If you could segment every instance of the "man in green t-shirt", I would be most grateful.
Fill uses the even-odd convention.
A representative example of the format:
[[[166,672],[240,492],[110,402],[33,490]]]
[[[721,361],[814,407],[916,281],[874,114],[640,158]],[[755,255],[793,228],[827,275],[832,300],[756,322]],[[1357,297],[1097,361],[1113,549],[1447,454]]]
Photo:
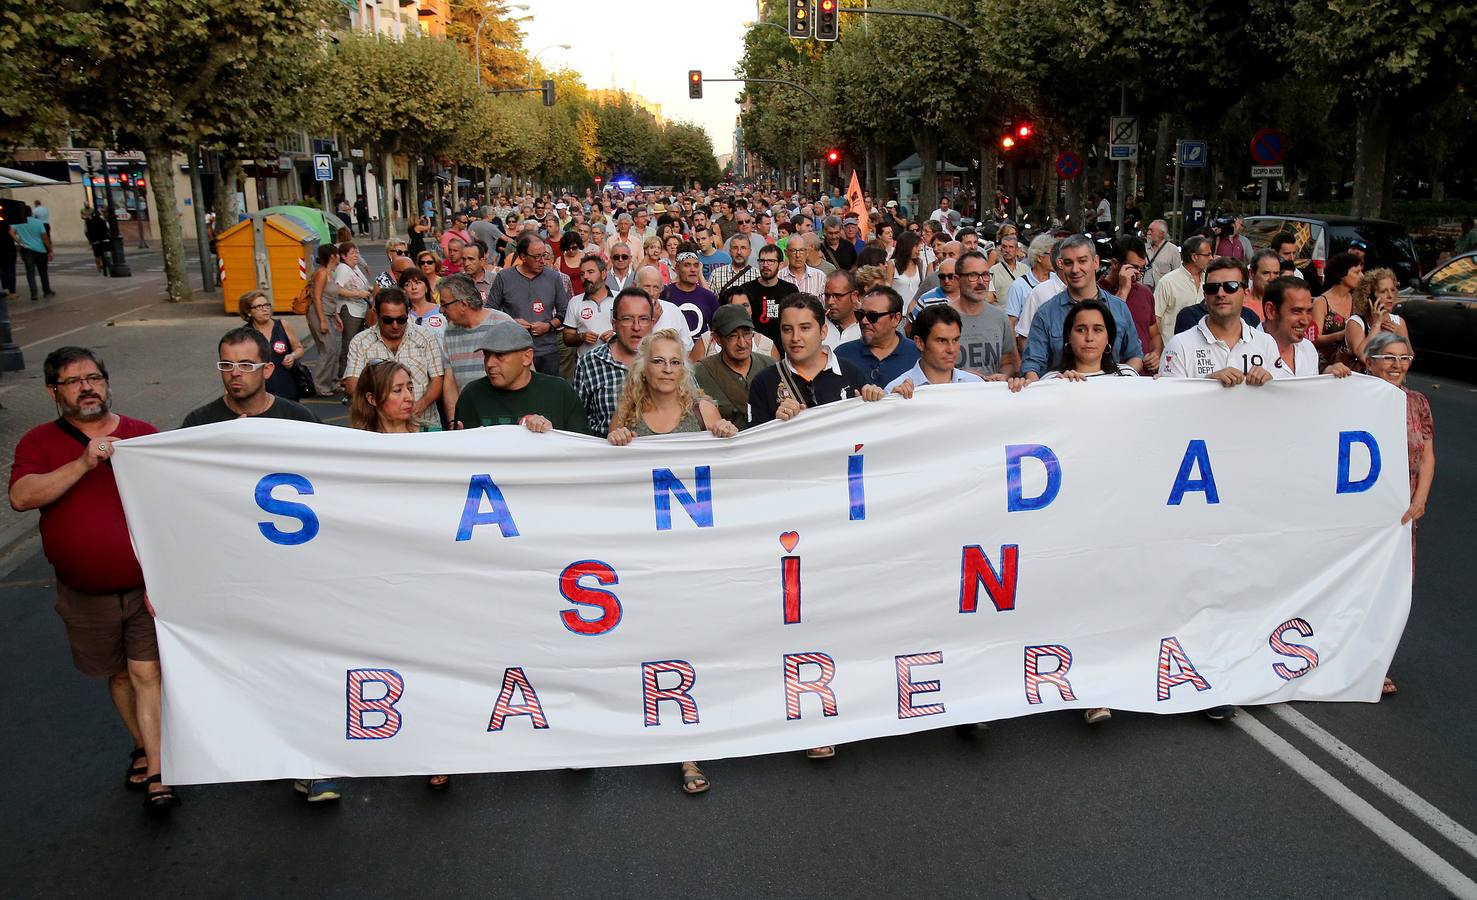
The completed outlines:
[[[493,324],[478,347],[483,355],[486,377],[475,380],[462,390],[455,409],[456,427],[469,428],[522,423],[532,431],[543,432],[553,429],[591,435],[588,416],[577,394],[564,379],[534,371],[533,341],[528,331],[514,321],[504,320]]]

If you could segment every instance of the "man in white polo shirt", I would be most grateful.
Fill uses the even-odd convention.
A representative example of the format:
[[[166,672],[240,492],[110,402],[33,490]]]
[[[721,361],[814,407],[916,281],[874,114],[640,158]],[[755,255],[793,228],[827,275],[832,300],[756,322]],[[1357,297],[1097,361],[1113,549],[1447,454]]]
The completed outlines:
[[[1292,276],[1282,276],[1272,280],[1263,288],[1263,330],[1276,341],[1279,352],[1270,369],[1275,379],[1312,376],[1319,374],[1319,357],[1313,342],[1306,337],[1312,322],[1313,298],[1305,280]],[[1345,378],[1352,373],[1343,363],[1336,363],[1328,367],[1326,373]]]
[[[1205,272],[1202,292],[1208,312],[1194,328],[1173,336],[1163,354],[1160,372],[1163,377],[1212,378],[1227,387],[1247,383],[1257,387],[1272,380],[1271,368],[1280,357],[1278,345],[1272,336],[1249,325],[1240,316],[1247,288],[1248,270],[1244,262],[1222,256],[1210,263]]]
[[[912,369],[887,384],[884,390],[910,398],[918,387],[935,384],[984,382],[983,377],[956,367],[959,356],[962,319],[956,309],[947,304],[937,304],[923,308],[913,323],[913,339],[920,352],[919,360]]]

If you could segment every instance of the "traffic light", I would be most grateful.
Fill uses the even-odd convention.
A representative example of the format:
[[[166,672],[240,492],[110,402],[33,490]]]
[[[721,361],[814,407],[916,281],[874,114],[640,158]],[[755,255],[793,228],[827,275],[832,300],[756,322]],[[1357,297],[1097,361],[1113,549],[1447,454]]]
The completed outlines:
[[[1012,134],[1006,134],[1001,138],[1000,145],[1003,151],[1011,151],[1016,145],[1016,140]]]
[[[815,24],[815,37],[821,41],[836,41],[839,37],[839,0],[818,0]]]
[[[551,107],[555,105],[555,84],[553,80],[545,78],[542,82],[542,102],[544,106]]]
[[[839,164],[841,157],[840,151],[832,149],[827,152],[826,157],[827,163],[833,166]]]
[[[789,24],[788,31],[791,38],[807,39],[811,37],[812,31],[812,4],[815,0],[789,0]]]
[[[1017,137],[1022,140],[1030,138],[1034,132],[1033,127],[1028,123],[1023,123],[1016,128]]]
[[[700,70],[689,70],[688,81],[689,79],[689,98],[695,100],[702,99],[703,95],[703,87],[702,74]]]

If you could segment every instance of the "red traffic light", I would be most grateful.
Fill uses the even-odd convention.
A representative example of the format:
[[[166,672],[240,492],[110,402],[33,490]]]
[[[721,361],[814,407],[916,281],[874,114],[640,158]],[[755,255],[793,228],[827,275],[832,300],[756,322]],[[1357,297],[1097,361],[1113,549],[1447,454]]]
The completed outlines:
[[[1019,126],[1016,131],[1018,138],[1025,139],[1031,137],[1033,133],[1033,127],[1027,123]]]
[[[826,156],[827,162],[831,164],[837,164],[840,160],[841,156],[839,152],[835,149],[828,151]]]

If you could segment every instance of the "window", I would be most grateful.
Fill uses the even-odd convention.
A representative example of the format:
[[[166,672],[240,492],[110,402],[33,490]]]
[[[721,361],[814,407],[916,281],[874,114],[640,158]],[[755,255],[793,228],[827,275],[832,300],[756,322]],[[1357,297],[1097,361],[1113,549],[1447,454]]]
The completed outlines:
[[[1477,296],[1477,258],[1467,256],[1454,259],[1435,271],[1432,275],[1429,283],[1430,293],[1434,296],[1448,295]]]

